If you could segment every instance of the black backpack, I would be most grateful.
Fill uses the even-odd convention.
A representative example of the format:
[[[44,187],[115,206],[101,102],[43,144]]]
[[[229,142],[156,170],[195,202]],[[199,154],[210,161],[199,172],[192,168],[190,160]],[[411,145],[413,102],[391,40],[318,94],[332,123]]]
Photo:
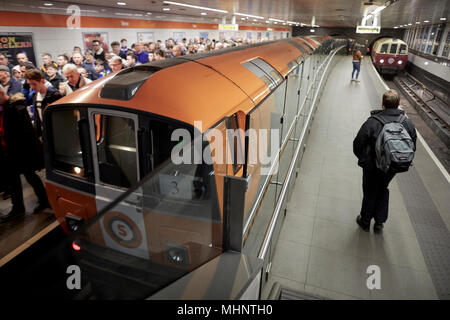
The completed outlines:
[[[389,122],[379,115],[371,116],[383,124],[383,127],[377,138],[375,145],[376,159],[376,167],[386,173],[388,172],[396,173],[408,171],[408,170],[412,163],[414,156],[414,144],[412,139],[402,123],[406,120],[406,116],[402,114],[396,120]]]

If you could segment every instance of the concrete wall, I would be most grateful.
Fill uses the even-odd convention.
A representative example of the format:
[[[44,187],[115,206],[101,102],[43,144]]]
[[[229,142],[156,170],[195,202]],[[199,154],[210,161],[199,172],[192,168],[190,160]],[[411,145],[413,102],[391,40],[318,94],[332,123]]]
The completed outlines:
[[[438,77],[446,81],[447,85],[448,84],[450,83],[450,66],[444,66],[441,64],[410,53],[408,55],[408,61],[421,69],[422,69],[433,75]]]

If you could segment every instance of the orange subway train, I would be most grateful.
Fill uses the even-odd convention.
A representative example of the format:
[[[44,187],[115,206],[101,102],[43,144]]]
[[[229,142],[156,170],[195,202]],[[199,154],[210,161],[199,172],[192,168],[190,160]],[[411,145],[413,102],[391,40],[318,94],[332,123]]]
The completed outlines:
[[[235,202],[230,200],[230,178],[246,182],[239,201],[241,218],[240,240],[246,241],[251,230],[264,219],[256,219],[272,178],[284,181],[290,159],[286,146],[293,141],[296,128],[301,129],[302,121],[295,121],[300,113],[307,114],[308,96],[313,91],[316,76],[336,43],[332,38],[317,36],[287,39],[222,50],[211,53],[180,57],[153,62],[126,69],[97,80],[52,104],[44,112],[44,140],[46,163],[46,187],[49,200],[57,219],[67,234],[76,231],[73,249],[95,285],[101,287],[95,292],[112,292],[121,296],[120,285],[110,288],[114,281],[104,280],[107,264],[114,270],[120,265],[132,263],[131,269],[153,270],[162,285],[216,257],[229,246],[231,212]],[[271,154],[283,154],[279,171],[272,171],[277,160],[269,164],[258,157],[252,162],[256,141],[260,145],[259,155],[268,153],[269,149]],[[263,134],[265,130],[279,132],[278,136]],[[251,129],[256,133],[252,138],[247,134]]]
[[[45,113],[46,187],[50,203],[58,220],[66,232],[70,232],[67,217],[87,221],[105,206],[169,158],[171,150],[176,143],[170,140],[173,131],[182,128],[204,134],[211,128],[226,129],[246,128],[246,115],[268,97],[275,87],[284,81],[284,77],[291,68],[304,60],[315,51],[327,37],[305,37],[277,41],[245,47],[239,47],[203,55],[187,56],[150,63],[127,69],[98,80],[63,98],[47,108]],[[242,166],[225,165],[220,168],[215,163],[213,170],[242,177]],[[218,195],[222,187],[220,177],[216,177],[216,188]],[[201,123],[201,128],[195,128],[195,122]],[[219,207],[223,200],[218,197]]]

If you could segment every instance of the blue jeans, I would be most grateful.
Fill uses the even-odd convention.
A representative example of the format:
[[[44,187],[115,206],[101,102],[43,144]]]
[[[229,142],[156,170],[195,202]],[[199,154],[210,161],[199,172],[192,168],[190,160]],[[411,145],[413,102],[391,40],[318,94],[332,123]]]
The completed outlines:
[[[356,74],[356,78],[357,80],[359,75],[360,69],[360,62],[358,61],[353,61],[353,69],[352,74],[352,78],[353,80],[355,71],[357,71]]]

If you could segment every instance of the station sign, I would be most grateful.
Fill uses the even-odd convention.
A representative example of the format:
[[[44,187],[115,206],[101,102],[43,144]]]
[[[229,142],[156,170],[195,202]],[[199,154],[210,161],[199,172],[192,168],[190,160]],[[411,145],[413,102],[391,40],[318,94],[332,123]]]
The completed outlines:
[[[356,33],[365,34],[379,34],[381,29],[381,27],[379,26],[357,26]]]
[[[219,26],[218,30],[235,31],[239,31],[239,27],[238,24],[219,24]]]

